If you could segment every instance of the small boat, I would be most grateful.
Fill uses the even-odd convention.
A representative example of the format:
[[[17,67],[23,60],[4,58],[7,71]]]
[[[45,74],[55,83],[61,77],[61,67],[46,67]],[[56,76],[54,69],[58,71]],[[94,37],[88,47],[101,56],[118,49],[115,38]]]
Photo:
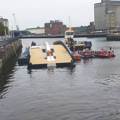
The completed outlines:
[[[102,49],[100,51],[96,51],[95,54],[96,57],[101,58],[110,58],[115,57],[114,50],[110,50],[112,49],[108,50]]]
[[[84,50],[79,52],[79,53],[82,59],[83,58],[94,58],[95,57],[94,52],[94,51],[87,49]]]
[[[71,26],[69,29],[65,31],[65,40],[70,39],[68,38],[72,38],[73,40],[74,36],[74,30],[72,30]]]
[[[72,53],[72,55],[75,61],[80,61],[81,59],[81,58],[80,54],[76,51]]]
[[[65,43],[70,49],[73,48],[75,42],[74,39],[74,32],[71,27],[69,29],[65,31],[65,35],[64,40],[65,38]]]
[[[78,50],[82,50],[89,49],[90,50],[92,46],[92,42],[90,41],[76,41],[74,45],[75,49]]]
[[[74,30],[72,30],[71,26],[65,33],[65,43],[69,48],[71,51],[72,51],[76,50],[74,51],[82,50],[88,48],[90,50],[92,46],[92,45],[91,41],[78,41],[74,40]]]
[[[36,46],[36,43],[33,41],[32,40],[31,46]]]
[[[90,41],[84,41],[85,47],[84,49],[86,49],[86,48],[90,50],[92,46],[92,42]]]
[[[27,65],[29,60],[29,47],[26,47],[24,51],[18,59],[18,62],[19,66]]]

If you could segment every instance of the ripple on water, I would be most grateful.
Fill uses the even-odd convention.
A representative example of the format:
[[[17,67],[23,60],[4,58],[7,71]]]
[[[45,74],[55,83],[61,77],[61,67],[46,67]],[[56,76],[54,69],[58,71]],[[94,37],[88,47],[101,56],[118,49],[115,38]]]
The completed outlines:
[[[69,69],[65,68],[61,69],[56,69],[30,70],[32,71],[27,70],[27,67],[17,66],[15,63],[11,70],[13,72],[8,72],[0,81],[0,93],[1,97],[0,104],[0,120],[119,120],[120,118],[120,76],[119,72],[120,70],[119,65],[120,53],[119,55],[120,46],[119,42],[109,42],[105,41],[102,37],[101,39],[96,38],[92,39],[84,38],[80,38],[80,40],[93,40],[93,48],[97,48],[112,46],[117,54],[116,58],[112,59],[97,59],[81,60],[81,62],[77,63],[75,69]],[[34,39],[28,39],[22,41],[25,46],[31,43]],[[47,39],[35,39],[35,41],[39,43],[43,42]],[[51,42],[57,40],[55,39],[47,40]]]
[[[110,87],[120,86],[120,74],[116,74],[110,73],[112,74],[107,75],[103,77],[103,75],[101,79],[96,80],[96,83]]]

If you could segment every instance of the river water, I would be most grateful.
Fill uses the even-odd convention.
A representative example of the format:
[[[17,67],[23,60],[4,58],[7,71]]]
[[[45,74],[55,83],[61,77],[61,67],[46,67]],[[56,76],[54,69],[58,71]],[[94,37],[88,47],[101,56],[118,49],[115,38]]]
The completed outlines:
[[[107,48],[111,45],[114,49],[116,56],[115,58],[107,59],[97,59],[81,60],[81,62],[77,63],[74,69],[63,68],[47,69],[41,69],[28,71],[26,66],[18,66],[17,62],[12,61],[12,63],[0,78],[0,120],[120,120],[120,42],[116,41],[108,42],[103,38],[78,38],[75,40],[88,40],[92,41],[93,47],[96,50],[102,48]],[[44,43],[44,41],[52,42],[56,40],[64,40],[60,38],[58,39],[22,39],[23,45],[23,51],[25,47],[30,45],[32,41],[38,42],[36,44]]]

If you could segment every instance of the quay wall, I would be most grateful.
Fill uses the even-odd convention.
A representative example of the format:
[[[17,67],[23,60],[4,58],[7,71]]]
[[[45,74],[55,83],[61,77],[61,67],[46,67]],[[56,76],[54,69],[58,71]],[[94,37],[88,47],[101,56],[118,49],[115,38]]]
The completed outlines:
[[[21,40],[17,39],[10,39],[12,40],[0,41],[0,73],[1,73],[3,66],[5,69],[5,65],[7,64],[8,61],[9,63],[10,58],[17,57],[19,52],[20,52],[21,48],[22,48],[22,44]]]
[[[24,39],[29,38],[64,38],[64,35],[22,35],[24,36],[20,36],[20,38]],[[92,38],[97,37],[106,37],[106,34],[102,33],[104,34],[84,34],[74,35],[75,38],[84,37]]]
[[[110,41],[120,41],[120,35],[107,35],[107,40]]]

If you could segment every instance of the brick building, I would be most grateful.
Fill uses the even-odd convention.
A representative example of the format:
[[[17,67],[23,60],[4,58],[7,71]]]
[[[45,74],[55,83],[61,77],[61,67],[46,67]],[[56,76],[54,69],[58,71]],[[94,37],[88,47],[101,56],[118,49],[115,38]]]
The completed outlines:
[[[45,34],[48,35],[64,35],[66,29],[66,25],[63,24],[63,22],[56,20],[54,21],[50,21],[50,23],[45,23],[44,28],[45,26]]]

